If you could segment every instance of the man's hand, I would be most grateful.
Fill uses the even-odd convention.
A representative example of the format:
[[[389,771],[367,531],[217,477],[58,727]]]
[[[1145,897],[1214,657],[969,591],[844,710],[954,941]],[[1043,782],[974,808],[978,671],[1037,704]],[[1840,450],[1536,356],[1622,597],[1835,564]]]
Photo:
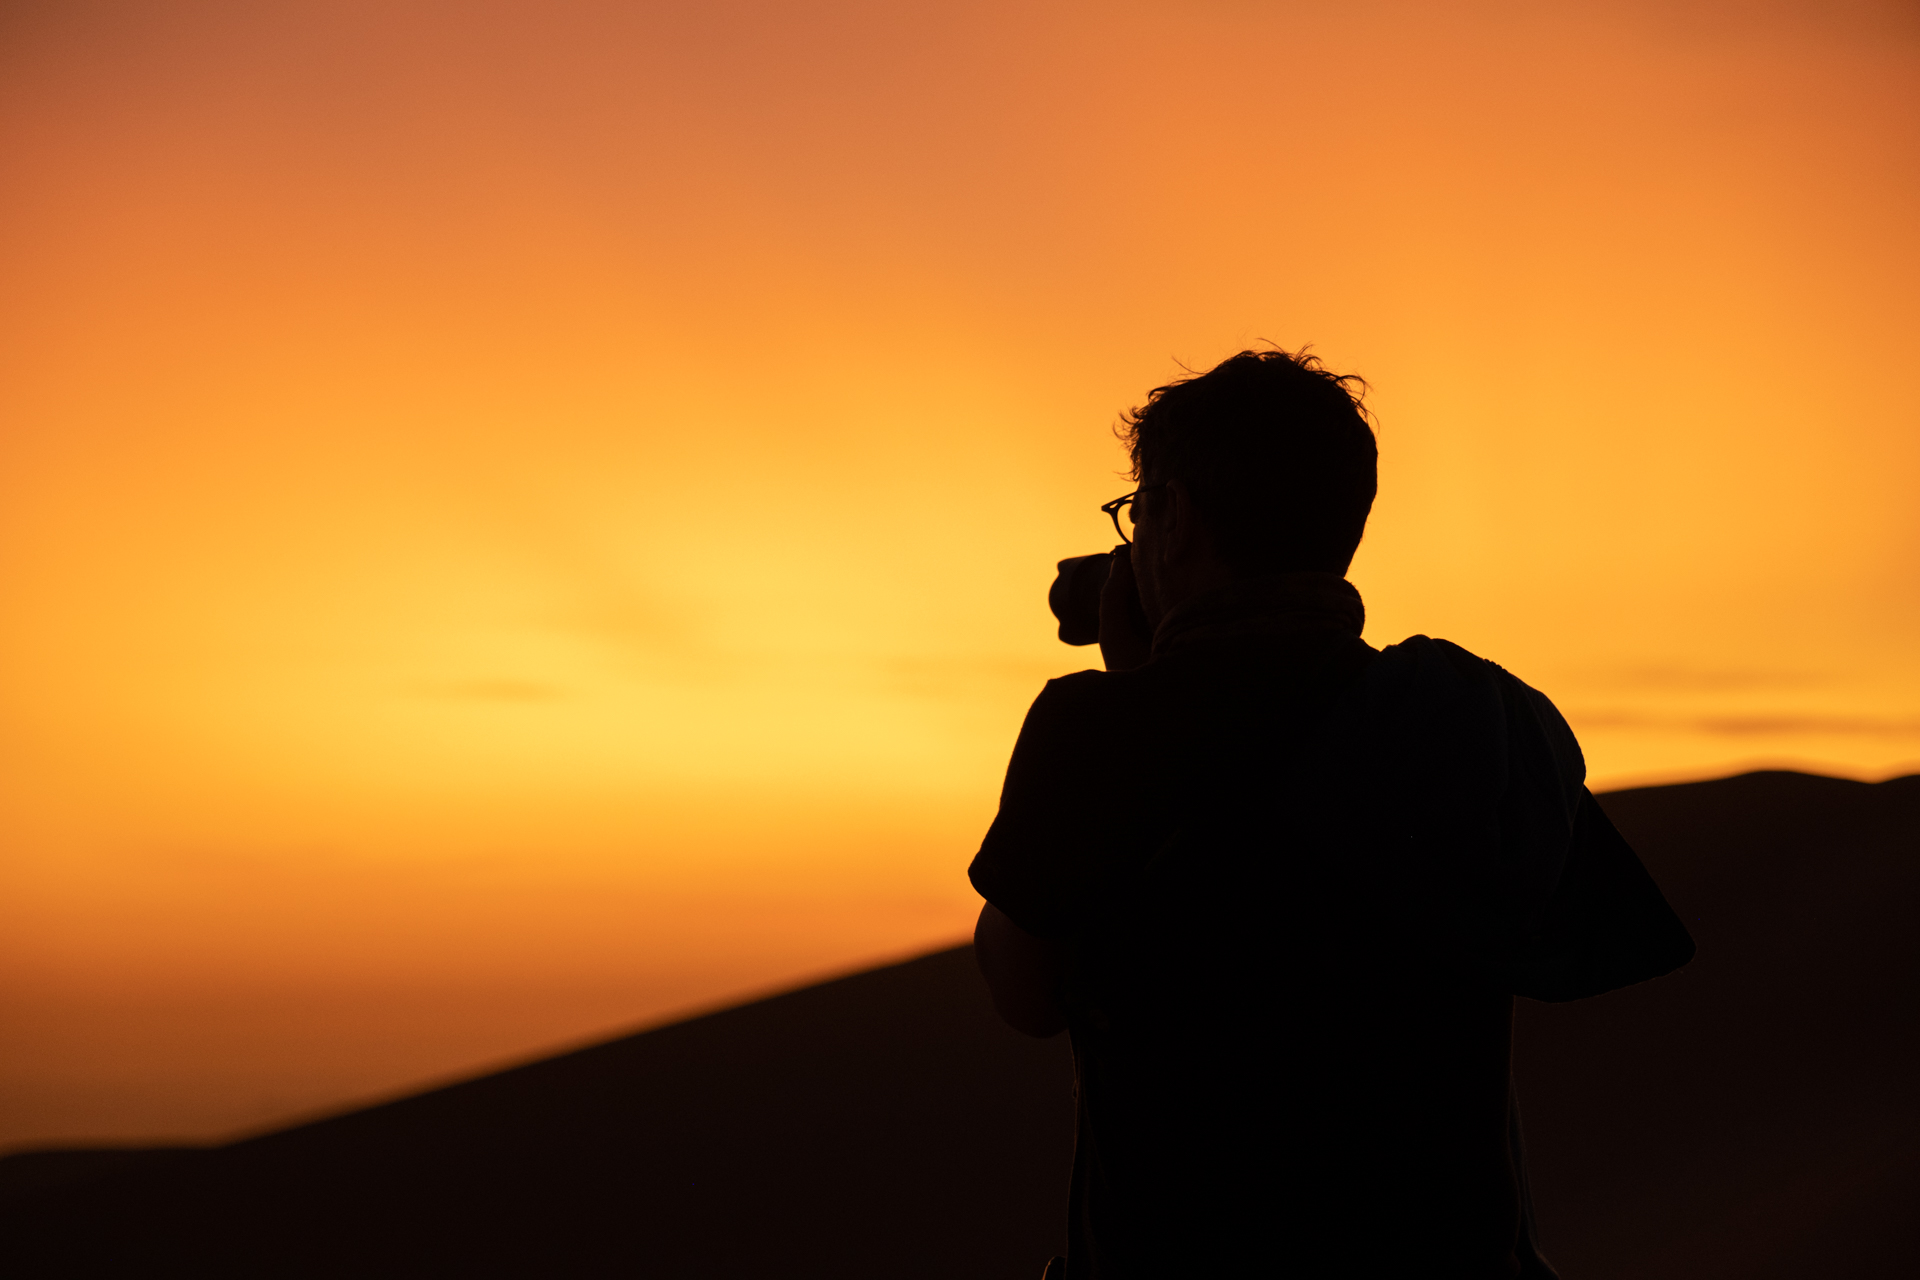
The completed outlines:
[[[1152,635],[1139,599],[1128,548],[1124,546],[1115,549],[1110,559],[1110,569],[1100,598],[1099,627],[1099,644],[1106,668],[1109,672],[1129,670],[1145,665],[1151,655]]]
[[[976,960],[986,981],[996,1009],[1007,1024],[1028,1035],[1043,1038],[1057,1034],[1067,1026],[1067,1017],[1058,997],[1065,972],[1065,944],[1036,937],[1018,926],[990,902],[983,907],[975,931]]]

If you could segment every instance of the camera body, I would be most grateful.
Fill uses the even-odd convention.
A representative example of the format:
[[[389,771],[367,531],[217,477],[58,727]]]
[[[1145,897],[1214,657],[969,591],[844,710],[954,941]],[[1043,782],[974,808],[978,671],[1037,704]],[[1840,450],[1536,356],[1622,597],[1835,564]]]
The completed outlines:
[[[1094,644],[1099,641],[1101,596],[1111,567],[1113,552],[1065,558],[1057,563],[1057,575],[1049,591],[1048,605],[1058,621],[1058,637],[1064,643],[1077,646]]]

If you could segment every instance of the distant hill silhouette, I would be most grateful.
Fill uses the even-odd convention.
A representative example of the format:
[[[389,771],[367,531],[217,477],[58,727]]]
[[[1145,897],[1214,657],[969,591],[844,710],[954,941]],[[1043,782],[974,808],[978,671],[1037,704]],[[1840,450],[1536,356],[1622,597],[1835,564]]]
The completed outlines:
[[[1071,1068],[1065,1041],[1031,1042],[997,1024],[965,947],[769,999],[399,1101],[219,1148],[165,1152],[36,1152],[0,1159],[0,1274],[11,1276],[379,1277],[1033,1277],[1058,1248],[1071,1144]],[[1916,880],[1920,878],[1920,777],[1873,785],[1788,773],[1758,773],[1721,781],[1611,793],[1602,802],[1652,867],[1699,941],[1699,959],[1679,975],[1591,1001],[1552,1007],[1521,1002],[1517,1065],[1545,1249],[1568,1280],[1760,1280],[1901,1274],[1920,1253],[1920,1103],[1916,1103]]]
[[[1920,989],[1920,775],[1874,784],[1767,771],[1713,782],[1613,792],[1602,805],[1646,860],[1698,942],[1698,958],[1680,974],[1588,1001],[1552,1006],[1520,1002],[1515,1062],[1545,1251],[1568,1280],[1838,1278],[1910,1274],[1920,1256]]]

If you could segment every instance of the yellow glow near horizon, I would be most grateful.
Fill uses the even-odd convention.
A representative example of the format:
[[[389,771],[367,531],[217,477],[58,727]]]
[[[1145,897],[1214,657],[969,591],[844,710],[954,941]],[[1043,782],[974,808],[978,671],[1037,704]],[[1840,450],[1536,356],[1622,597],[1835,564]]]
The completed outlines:
[[[1381,426],[1382,496],[1355,570],[1374,643],[1441,634],[1509,666],[1569,712],[1600,784],[1707,776],[1768,762],[1876,778],[1920,763],[1917,285],[1920,30],[1899,6],[1365,5],[970,5],[929,13],[876,5],[152,3],[17,10],[1,42],[4,487],[0,957],[6,966],[0,1141],[216,1133],[960,934],[976,902],[962,878],[1022,712],[1043,679],[1093,661],[1054,642],[1043,599],[1053,560],[1106,544],[1098,503],[1123,489],[1110,423],[1157,382],[1267,338],[1368,376]]]

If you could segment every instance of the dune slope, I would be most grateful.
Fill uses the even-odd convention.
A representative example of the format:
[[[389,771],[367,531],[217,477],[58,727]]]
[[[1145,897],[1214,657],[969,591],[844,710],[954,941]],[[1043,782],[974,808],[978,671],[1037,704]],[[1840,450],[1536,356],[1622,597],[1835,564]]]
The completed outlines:
[[[0,1263],[9,1274],[51,1277],[183,1273],[205,1276],[830,1276],[1031,1277],[1058,1246],[1071,1143],[1071,1068],[1065,1041],[1031,1042],[998,1025],[963,947],[223,1148],[165,1153],[32,1153],[0,1161]],[[1614,793],[1602,798],[1697,935],[1700,957],[1682,974],[1586,1002],[1520,1006],[1516,1062],[1545,1249],[1568,1280],[1897,1274],[1920,1249],[1910,1205],[1920,1200],[1915,1009],[1916,932],[1911,925],[1920,869],[1920,777],[1875,785],[1767,772],[1714,782]]]

